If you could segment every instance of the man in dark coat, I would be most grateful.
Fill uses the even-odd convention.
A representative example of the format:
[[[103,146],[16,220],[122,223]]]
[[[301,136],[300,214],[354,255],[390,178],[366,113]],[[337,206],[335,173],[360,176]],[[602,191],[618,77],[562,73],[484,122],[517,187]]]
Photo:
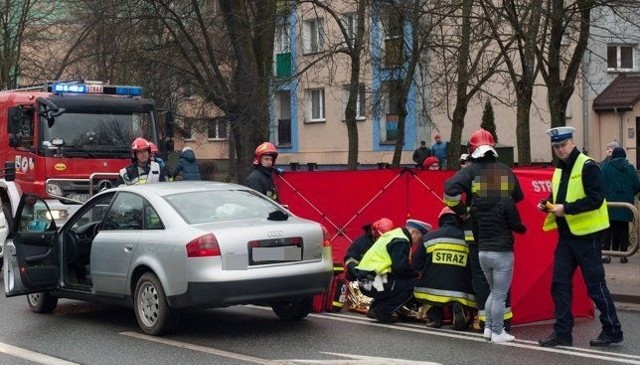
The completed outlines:
[[[613,149],[610,160],[605,160],[601,167],[605,197],[608,202],[625,202],[633,205],[635,196],[640,192],[640,183],[635,168],[626,160],[626,151],[622,148],[618,147]],[[608,208],[610,224],[610,228],[606,230],[603,239],[603,250],[611,250],[624,252],[627,251],[629,243],[629,222],[633,221],[633,215],[632,211],[626,208]],[[611,260],[610,256],[603,256],[603,262],[608,264]],[[620,258],[620,263],[628,263],[628,258],[624,256]]]
[[[172,175],[174,178],[180,174],[182,175],[182,180],[201,180],[200,169],[193,151],[190,147],[184,147],[182,150],[181,155],[178,162],[172,171]]]
[[[418,168],[422,168],[424,160],[432,155],[431,149],[430,148],[426,146],[426,141],[420,141],[420,146],[416,149],[414,150],[412,158]]]

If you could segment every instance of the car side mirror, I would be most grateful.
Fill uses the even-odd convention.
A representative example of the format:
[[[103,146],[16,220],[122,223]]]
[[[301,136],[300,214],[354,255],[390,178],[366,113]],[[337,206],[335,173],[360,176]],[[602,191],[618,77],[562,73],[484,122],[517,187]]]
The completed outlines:
[[[267,219],[273,221],[283,221],[287,220],[289,216],[286,212],[280,210],[276,210],[271,212],[270,212]]]
[[[17,106],[13,106],[8,108],[7,115],[7,132],[10,134],[16,134],[20,120],[22,117],[22,108]]]

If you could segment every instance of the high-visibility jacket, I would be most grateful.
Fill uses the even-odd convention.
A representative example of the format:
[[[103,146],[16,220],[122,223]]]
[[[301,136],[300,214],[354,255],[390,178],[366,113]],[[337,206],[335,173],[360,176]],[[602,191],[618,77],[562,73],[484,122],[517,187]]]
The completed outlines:
[[[446,216],[441,219],[441,228],[427,233],[423,239],[423,245],[414,252],[412,263],[422,273],[414,289],[414,295],[416,299],[433,304],[444,304],[456,302],[471,307],[476,307],[476,299],[473,292],[469,256],[469,249],[462,225],[457,222],[455,216]]]
[[[148,170],[143,167],[139,167],[135,162],[131,165],[121,169],[119,173],[121,180],[127,185],[132,185],[152,183],[156,183],[160,182],[161,170],[160,166],[157,162],[153,161],[149,161]]]
[[[372,246],[364,255],[357,268],[358,270],[363,271],[376,272],[377,275],[391,273],[392,259],[387,249],[388,244],[397,239],[408,241],[407,244],[410,244],[409,240],[401,228],[396,228],[381,235]]]
[[[601,231],[609,227],[609,220],[606,199],[598,209],[576,214],[565,214],[565,218],[570,231],[574,235],[581,236]],[[582,173],[585,163],[591,159],[581,152],[577,157],[570,174],[565,201],[570,203],[586,197],[582,181]],[[552,193],[553,203],[556,203],[562,173],[562,169],[556,168],[552,178]],[[543,227],[543,231],[549,231],[557,228],[556,218],[553,213],[549,213],[546,218]]]

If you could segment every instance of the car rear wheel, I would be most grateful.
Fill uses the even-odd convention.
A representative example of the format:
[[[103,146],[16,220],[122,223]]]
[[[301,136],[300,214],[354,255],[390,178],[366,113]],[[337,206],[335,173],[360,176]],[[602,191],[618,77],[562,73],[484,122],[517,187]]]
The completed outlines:
[[[166,334],[174,330],[179,321],[179,312],[169,307],[163,288],[158,278],[153,273],[146,273],[141,276],[136,285],[134,301],[134,308],[137,320],[140,327],[144,332],[150,335],[161,335]]]
[[[313,297],[309,296],[299,300],[291,301],[280,301],[271,303],[271,307],[275,314],[281,319],[289,321],[299,320],[307,316],[311,312]]]
[[[38,313],[51,313],[57,306],[58,298],[52,295],[48,292],[41,292],[37,293],[27,294],[27,300],[30,308],[33,312]]]

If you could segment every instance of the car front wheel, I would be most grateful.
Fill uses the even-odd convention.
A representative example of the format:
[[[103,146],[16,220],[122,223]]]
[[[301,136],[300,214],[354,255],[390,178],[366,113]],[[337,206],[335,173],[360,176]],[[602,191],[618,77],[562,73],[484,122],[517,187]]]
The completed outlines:
[[[163,288],[158,278],[153,273],[145,273],[138,280],[135,291],[134,304],[134,308],[137,320],[140,327],[146,334],[159,336],[170,332],[175,329],[179,321],[179,312],[169,307]]]
[[[27,294],[27,300],[30,308],[33,312],[38,313],[51,313],[57,306],[58,298],[52,295],[48,292],[41,292],[37,293]]]
[[[311,312],[313,297],[309,296],[302,299],[297,300],[293,301],[280,301],[271,303],[271,307],[275,314],[281,319],[289,321],[299,320],[307,316]]]

